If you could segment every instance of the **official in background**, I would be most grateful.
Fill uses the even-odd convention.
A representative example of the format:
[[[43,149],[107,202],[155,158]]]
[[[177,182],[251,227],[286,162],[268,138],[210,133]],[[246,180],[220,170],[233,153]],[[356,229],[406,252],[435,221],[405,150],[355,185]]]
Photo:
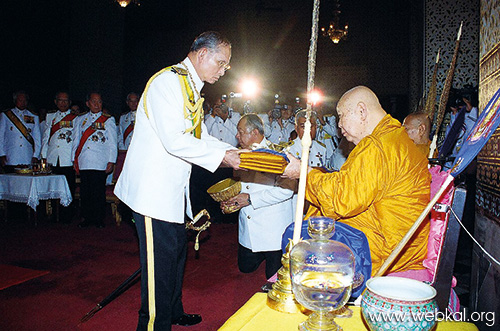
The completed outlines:
[[[5,111],[0,114],[0,163],[4,168],[5,172],[14,172],[14,168],[18,165],[29,165],[39,161],[41,146],[41,135],[39,121],[39,117],[31,112],[27,109],[29,97],[25,91],[16,91],[13,95],[14,108]]]
[[[118,135],[118,139],[119,151],[124,151],[128,150],[133,134],[134,127],[137,109],[139,101],[139,94],[132,92],[127,95],[126,101],[129,111],[121,115],[119,120]]]
[[[71,101],[68,93],[60,91],[56,93],[54,101],[57,108],[57,112],[48,113],[46,119],[46,123],[42,138],[42,148],[41,153],[42,157],[47,163],[51,165],[53,173],[64,175],[67,181],[73,198],[74,198],[75,188],[76,184],[75,179],[75,173],[72,160],[72,149],[73,141],[75,136],[74,131],[74,124],[77,114],[70,110]],[[61,221],[64,223],[70,223],[74,215],[74,206],[73,201],[69,206],[61,208]]]
[[[223,103],[221,99],[215,101],[213,107],[212,112],[209,117],[206,118],[205,123],[207,127],[209,134],[218,139],[231,145],[235,147],[238,145],[238,140],[236,139],[237,129],[237,125],[241,115],[233,109],[230,105]]]
[[[309,166],[314,167],[322,167],[326,166],[326,156],[327,152],[324,144],[320,143],[316,140],[317,126],[317,116],[315,112],[311,112],[311,131],[310,131],[312,142],[310,147],[309,158]],[[306,119],[306,111],[302,110],[297,113],[295,117],[295,130],[298,135],[292,142],[289,151],[295,157],[300,159],[302,155],[302,144],[301,140],[304,134],[304,130]]]
[[[185,313],[182,302],[182,284],[186,259],[187,239],[184,221],[186,212],[192,218],[189,194],[189,183],[192,163],[214,172],[220,165],[238,168],[240,162],[239,151],[209,135],[203,120],[203,100],[199,94],[205,82],[213,84],[223,76],[228,68],[231,55],[231,43],[217,32],[205,32],[195,39],[186,58],[178,64],[166,68],[151,77],[139,102],[133,138],[128,150],[123,169],[115,188],[115,195],[132,209],[139,239],[141,267],[141,305],[137,330],[171,330],[171,324],[188,326],[201,323],[201,315]]]
[[[87,227],[93,225],[99,228],[104,227],[104,222],[106,202],[105,191],[107,174],[112,173],[117,156],[117,131],[115,119],[113,117],[102,112],[102,99],[100,94],[96,92],[92,92],[87,97],[86,104],[90,111],[77,117],[74,124],[74,132],[75,136],[72,147],[72,158],[76,173],[80,174],[81,182],[80,187],[81,207],[81,211],[84,221],[79,224],[79,227]]]

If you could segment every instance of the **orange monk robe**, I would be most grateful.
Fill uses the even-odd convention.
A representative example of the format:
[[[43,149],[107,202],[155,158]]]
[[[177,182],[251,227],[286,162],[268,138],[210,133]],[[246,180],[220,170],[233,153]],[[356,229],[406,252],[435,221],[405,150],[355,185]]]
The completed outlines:
[[[425,208],[430,198],[430,176],[427,159],[410,139],[399,122],[387,114],[375,128],[372,134],[361,140],[351,153],[339,172],[325,173],[318,170],[310,171],[307,178],[306,198],[312,205],[309,209],[306,217],[314,215],[323,215],[338,220],[364,232],[369,242],[372,260],[372,274],[376,273],[380,267]],[[403,271],[410,269],[423,269],[422,262],[426,256],[429,231],[429,222],[424,222],[387,272]]]
[[[422,144],[418,144],[416,145],[419,150],[427,157],[429,156],[430,150],[431,141],[426,142],[428,143]]]

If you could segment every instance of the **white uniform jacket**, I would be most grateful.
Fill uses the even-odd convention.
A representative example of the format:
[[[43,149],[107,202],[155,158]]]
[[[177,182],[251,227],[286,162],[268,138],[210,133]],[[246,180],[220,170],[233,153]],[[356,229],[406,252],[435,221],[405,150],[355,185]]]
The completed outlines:
[[[255,171],[235,171],[235,177],[238,177],[242,183],[242,188],[241,193],[249,193],[251,204],[242,208],[239,212],[239,243],[243,246],[255,252],[277,250],[281,249],[281,238],[286,228],[293,220],[292,198],[297,181],[282,178],[274,174]],[[269,143],[265,138],[259,143],[260,147],[265,147]]]
[[[102,171],[106,170],[107,164],[116,162],[117,154],[117,132],[115,119],[111,116],[105,121],[103,126],[99,128],[91,135],[87,139],[78,158],[79,170],[98,170]],[[78,148],[82,135],[89,126],[102,115],[102,112],[94,113],[88,112],[75,118],[74,123],[74,138],[72,148],[72,159],[74,162],[76,149]]]
[[[120,116],[118,130],[118,144],[119,150],[128,150],[133,134],[133,128],[132,130],[124,140],[124,134],[130,124],[134,127],[136,116],[136,111],[130,111]]]
[[[192,216],[190,204],[186,207],[186,201],[189,201],[189,181],[192,164],[196,164],[212,172],[218,168],[225,154],[226,149],[235,148],[228,144],[221,142],[208,134],[206,127],[202,121],[202,130],[201,139],[196,138],[190,133],[185,133],[186,129],[192,126],[191,122],[184,118],[182,89],[176,73],[170,71],[166,71],[156,77],[150,84],[146,95],[143,94],[139,103],[133,138],[128,150],[123,169],[114,190],[115,194],[135,212],[157,219],[177,223],[184,223],[184,212]],[[201,89],[203,84],[190,61],[187,57],[183,62],[187,65],[197,88]],[[148,117],[144,108],[144,100],[147,104]]]
[[[250,196],[251,204],[241,209],[239,213],[239,243],[254,252],[280,250],[281,246],[282,235],[287,227],[293,220],[293,209],[292,204],[293,188],[295,183],[289,180],[285,180],[274,174],[252,171],[237,171],[237,176],[239,176],[242,182],[242,188],[241,193],[248,193]]]
[[[54,166],[56,166],[59,159],[59,166],[64,167],[73,166],[72,157],[72,148],[74,137],[74,123],[77,117],[72,121],[65,122],[50,138],[50,133],[53,125],[57,124],[62,119],[69,114],[71,111],[62,112],[58,110],[57,112],[47,114],[45,129],[42,136],[42,148],[41,152],[42,158],[46,158],[48,163]]]
[[[312,140],[312,143],[310,147],[309,156],[309,166],[314,167],[319,167],[326,166],[326,148],[315,140]],[[298,136],[293,142],[293,143],[289,148],[290,153],[297,158],[301,159],[302,153],[302,149],[301,140]]]
[[[295,128],[294,121],[293,117],[288,120],[282,120],[283,128],[278,123],[276,119],[271,122],[267,122],[265,126],[265,130],[266,138],[273,143],[277,144],[289,141],[290,134]]]
[[[230,108],[228,118],[224,121],[220,116],[210,116],[206,119],[205,124],[208,130],[208,133],[214,137],[235,147],[238,145],[238,140],[236,139],[237,129],[237,125],[241,117],[241,115]]]
[[[17,108],[13,108],[12,111],[20,120],[28,130],[34,141],[34,148],[23,135],[19,130],[7,116],[4,112],[0,114],[0,156],[6,156],[6,165],[31,164],[33,157],[38,158],[40,157],[41,145],[41,134],[40,130],[39,117],[28,110],[20,110]]]

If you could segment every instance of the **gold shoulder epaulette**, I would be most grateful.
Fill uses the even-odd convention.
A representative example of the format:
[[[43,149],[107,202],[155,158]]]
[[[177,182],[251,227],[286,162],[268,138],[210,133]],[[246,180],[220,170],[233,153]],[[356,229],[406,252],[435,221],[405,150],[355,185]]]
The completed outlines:
[[[78,116],[82,116],[86,115],[89,111],[86,111],[79,113]]]
[[[171,66],[171,68],[172,72],[173,72],[180,75],[187,76],[188,74],[187,70],[183,68],[174,66]]]
[[[315,140],[318,144],[326,148],[326,145],[324,143],[317,140]]]
[[[103,111],[102,115],[106,117],[111,117],[111,115],[107,113],[105,113]]]

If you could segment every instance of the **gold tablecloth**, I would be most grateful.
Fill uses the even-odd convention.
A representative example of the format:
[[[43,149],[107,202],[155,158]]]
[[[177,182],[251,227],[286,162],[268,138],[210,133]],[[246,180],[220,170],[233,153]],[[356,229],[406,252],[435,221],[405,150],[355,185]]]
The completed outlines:
[[[306,315],[300,313],[292,314],[282,313],[269,308],[266,303],[267,297],[267,293],[256,293],[253,297],[248,300],[236,313],[229,318],[219,330],[230,331],[242,330],[247,331],[274,331],[278,330],[283,331],[296,331],[299,323],[307,319]],[[369,330],[362,317],[360,307],[353,307],[349,307],[353,312],[353,317],[349,318],[336,318],[335,322],[342,327],[346,331],[365,331]],[[473,324],[464,322],[444,322],[438,322],[434,331],[478,331],[477,327]]]

